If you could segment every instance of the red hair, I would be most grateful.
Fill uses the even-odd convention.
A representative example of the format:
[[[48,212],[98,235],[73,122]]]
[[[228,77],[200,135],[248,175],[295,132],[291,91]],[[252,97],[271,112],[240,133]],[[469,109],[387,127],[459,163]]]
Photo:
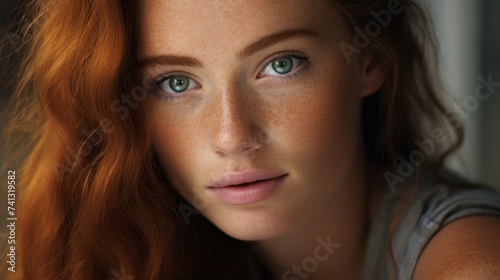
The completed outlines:
[[[123,273],[142,279],[180,279],[185,278],[228,279],[241,268],[245,244],[227,237],[199,215],[189,227],[184,221],[178,205],[185,203],[165,177],[152,148],[147,110],[148,102],[135,72],[134,37],[136,19],[134,1],[102,0],[33,0],[26,8],[25,17],[33,17],[29,25],[23,27],[26,33],[32,32],[32,38],[23,45],[20,79],[14,95],[13,111],[9,131],[12,147],[27,147],[26,160],[22,162],[21,178],[17,186],[20,193],[17,238],[18,266],[13,278],[26,279],[109,279]],[[440,123],[444,107],[437,98],[436,85],[428,64],[426,43],[434,41],[424,11],[412,1],[400,0],[405,12],[393,17],[393,21],[367,48],[375,63],[383,65],[389,79],[378,93],[364,101],[363,116],[367,157],[376,171],[391,168],[398,155],[406,157],[416,147],[413,141],[424,134],[420,120],[435,124]],[[385,8],[386,1],[338,1],[334,2],[352,26],[363,26],[372,19],[370,12]],[[438,166],[446,154],[459,144],[461,137],[458,130],[456,142],[426,163]],[[136,100],[141,97],[136,107],[126,103],[127,98]]]
[[[23,62],[22,77],[15,98],[24,104],[28,99],[37,100],[28,107],[17,106],[24,114],[16,114],[15,127],[32,128],[34,146],[22,171],[22,179],[18,185],[23,195],[19,202],[18,251],[20,277],[28,279],[90,279],[112,277],[112,271],[125,271],[140,278],[170,278],[178,270],[177,265],[180,254],[170,249],[179,242],[177,204],[159,179],[152,155],[150,141],[147,130],[144,111],[139,108],[130,111],[130,116],[123,120],[111,110],[113,102],[123,94],[130,95],[133,74],[128,67],[131,63],[131,40],[124,17],[127,13],[132,16],[131,7],[125,8],[120,1],[33,1],[28,8],[28,15],[33,15],[34,19],[30,27],[34,35]]]

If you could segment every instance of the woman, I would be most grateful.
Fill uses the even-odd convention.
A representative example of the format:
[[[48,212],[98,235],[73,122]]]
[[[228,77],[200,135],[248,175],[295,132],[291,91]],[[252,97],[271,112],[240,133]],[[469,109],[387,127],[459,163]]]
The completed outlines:
[[[469,186],[441,168],[444,158],[460,144],[461,132],[457,117],[449,113],[438,99],[433,67],[434,39],[425,12],[415,1],[241,1],[115,1],[53,1],[35,1],[27,7],[33,38],[25,47],[21,80],[15,97],[18,103],[12,133],[32,127],[33,143],[18,186],[20,194],[16,273],[9,274],[14,279],[445,279],[494,278],[499,272],[500,197],[493,192]]]

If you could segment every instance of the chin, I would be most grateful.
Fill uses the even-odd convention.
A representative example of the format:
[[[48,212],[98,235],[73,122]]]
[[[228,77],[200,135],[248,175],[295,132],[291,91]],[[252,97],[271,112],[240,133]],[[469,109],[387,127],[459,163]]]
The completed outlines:
[[[232,238],[244,241],[253,241],[271,239],[279,237],[285,234],[288,230],[272,227],[274,228],[259,228],[261,227],[255,228],[237,228],[233,226],[229,226],[227,227],[219,227],[221,230]]]
[[[241,211],[228,210],[224,215],[218,215],[214,217],[206,216],[213,224],[226,234],[233,238],[244,241],[253,241],[270,239],[282,236],[292,229],[296,221],[290,217],[282,217],[281,215],[277,215],[276,211],[266,210],[250,210],[246,209]]]

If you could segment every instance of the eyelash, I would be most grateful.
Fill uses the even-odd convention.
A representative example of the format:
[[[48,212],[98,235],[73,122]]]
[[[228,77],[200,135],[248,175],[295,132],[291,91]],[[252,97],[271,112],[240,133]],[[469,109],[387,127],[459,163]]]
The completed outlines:
[[[296,51],[290,50],[292,51],[285,51],[273,56],[266,62],[257,76],[257,78],[263,78],[262,74],[265,70],[274,60],[287,57],[290,57],[301,60],[301,64],[299,66],[298,70],[294,68],[293,72],[287,74],[281,75],[271,76],[268,78],[274,79],[278,79],[282,82],[287,82],[297,77],[301,72],[305,70],[310,66],[310,61],[309,63],[310,56],[302,52]]]
[[[148,82],[150,92],[151,91],[155,91],[158,93],[154,95],[159,98],[162,99],[167,99],[167,101],[175,101],[180,99],[184,97],[185,93],[186,92],[183,92],[179,94],[174,95],[164,92],[160,89],[160,84],[167,81],[169,79],[178,76],[184,76],[188,78],[188,79],[192,79],[194,80],[190,75],[180,72],[173,72],[175,73],[170,73],[151,80],[152,81]]]
[[[297,51],[285,51],[273,56],[263,65],[256,78],[258,79],[263,78],[262,74],[265,70],[274,60],[287,57],[290,57],[301,60],[301,64],[298,66],[298,70],[294,68],[293,72],[282,75],[268,76],[268,78],[273,79],[277,79],[281,82],[287,82],[297,77],[303,71],[307,69],[310,65],[309,60],[310,56],[304,53]],[[155,90],[159,91],[160,84],[176,76],[185,76],[192,79],[189,75],[182,73],[170,73],[167,75],[163,75],[159,77],[154,79],[148,83],[151,91]],[[183,98],[185,94],[185,92],[176,95],[172,95],[167,93],[156,94],[161,98],[165,98],[170,101],[174,101]]]

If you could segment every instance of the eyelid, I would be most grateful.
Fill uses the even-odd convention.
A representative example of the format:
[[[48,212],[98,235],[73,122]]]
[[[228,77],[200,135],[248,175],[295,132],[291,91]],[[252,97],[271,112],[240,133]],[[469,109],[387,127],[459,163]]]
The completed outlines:
[[[308,62],[310,56],[303,52],[299,51],[292,50],[288,50],[275,54],[271,55],[269,58],[265,59],[266,62],[260,67],[259,68],[260,70],[257,75],[257,78],[261,78],[264,77],[262,74],[272,61],[279,58],[290,57],[294,57],[298,59],[302,60],[302,62],[300,66],[299,64],[299,67],[303,65],[303,64]],[[293,73],[289,73],[282,75],[275,75],[275,77],[285,77],[290,75],[294,73],[292,72]]]
[[[171,73],[163,74],[155,78],[151,79],[148,83],[149,89],[153,91],[156,90],[161,92],[161,94],[166,95],[173,95],[180,96],[191,90],[201,88],[201,84],[198,82],[196,78],[189,74],[181,72],[173,72]],[[175,94],[163,91],[159,87],[161,83],[165,82],[174,77],[179,77],[177,76],[182,76],[187,77],[190,81],[196,85],[195,88],[187,89],[186,91],[177,93]]]
[[[172,77],[180,76],[184,76],[192,80],[196,81],[197,79],[190,74],[182,72],[171,72],[169,73],[165,73],[158,76],[154,78],[149,79],[147,84],[151,87],[153,87],[153,88],[159,84],[160,83]]]

